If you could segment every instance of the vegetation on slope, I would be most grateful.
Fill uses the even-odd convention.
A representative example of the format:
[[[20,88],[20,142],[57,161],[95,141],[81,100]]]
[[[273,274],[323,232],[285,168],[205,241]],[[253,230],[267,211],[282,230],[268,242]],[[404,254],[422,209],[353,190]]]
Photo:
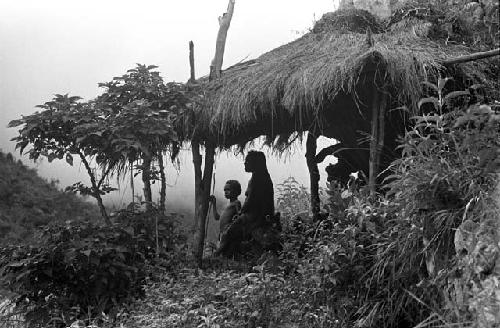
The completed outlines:
[[[36,228],[43,227],[50,223],[63,222],[70,220],[82,220],[95,218],[98,213],[96,207],[71,193],[66,193],[59,190],[56,180],[49,182],[38,176],[35,170],[23,165],[20,160],[16,161],[11,154],[0,153],[0,245],[15,244],[33,240],[31,239]]]

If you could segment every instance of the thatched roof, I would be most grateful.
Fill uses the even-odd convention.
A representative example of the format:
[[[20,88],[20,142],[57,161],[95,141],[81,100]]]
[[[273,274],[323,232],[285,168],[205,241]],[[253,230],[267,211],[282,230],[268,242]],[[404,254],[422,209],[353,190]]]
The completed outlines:
[[[422,95],[422,81],[435,79],[443,69],[440,61],[472,52],[469,48],[459,45],[448,45],[430,38],[424,24],[416,25],[400,30],[383,27],[366,11],[350,10],[326,14],[309,33],[290,43],[277,48],[257,58],[233,66],[224,71],[221,78],[212,82],[202,79],[207,91],[205,106],[196,112],[198,136],[203,139],[209,136],[223,147],[240,144],[262,135],[273,138],[281,134],[286,136],[295,131],[302,132],[310,129],[314,125],[323,127],[332,116],[339,127],[350,124],[348,117],[336,116],[336,112],[340,112],[340,106],[350,106],[349,111],[366,111],[370,90],[377,83],[385,83],[385,89],[391,94],[392,106],[405,105],[413,111]],[[475,80],[483,79],[474,63],[459,64],[459,73]],[[372,34],[370,38],[365,31],[369,26]],[[352,99],[348,103],[340,99]],[[387,32],[378,34],[384,28]],[[360,24],[365,24],[360,30]]]

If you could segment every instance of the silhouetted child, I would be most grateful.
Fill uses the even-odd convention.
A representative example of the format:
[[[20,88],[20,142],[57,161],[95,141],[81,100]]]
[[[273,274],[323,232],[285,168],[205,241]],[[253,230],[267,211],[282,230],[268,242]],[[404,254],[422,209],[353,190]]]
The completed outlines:
[[[229,201],[229,203],[225,209],[223,210],[221,215],[217,212],[216,205],[216,199],[214,195],[210,195],[210,201],[212,204],[213,214],[216,220],[220,220],[220,231],[219,236],[221,236],[228,227],[233,221],[235,216],[240,212],[241,208],[241,202],[237,199],[241,192],[241,187],[240,183],[236,180],[228,180],[224,187],[224,195]]]

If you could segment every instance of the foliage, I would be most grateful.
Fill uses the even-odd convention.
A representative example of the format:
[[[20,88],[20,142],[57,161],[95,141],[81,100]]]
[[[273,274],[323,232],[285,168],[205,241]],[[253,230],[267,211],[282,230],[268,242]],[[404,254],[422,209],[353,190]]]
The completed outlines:
[[[470,267],[461,267],[465,263],[456,242],[460,238],[455,229],[461,230],[464,224],[470,224],[486,227],[484,231],[495,231],[488,222],[498,220],[498,211],[491,196],[498,179],[495,173],[499,171],[499,158],[500,140],[498,136],[500,125],[500,116],[495,113],[495,105],[462,102],[463,106],[456,102],[450,105],[447,99],[451,100],[454,95],[464,95],[456,92],[452,92],[436,101],[438,109],[449,107],[443,114],[424,115],[415,118],[415,127],[406,134],[402,147],[404,157],[393,164],[395,174],[389,179],[394,179],[388,184],[389,192],[398,201],[400,216],[419,229],[419,237],[422,244],[411,253],[416,254],[419,250],[424,258],[427,275],[424,285],[440,290],[436,293],[441,299],[433,310],[441,323],[462,323],[469,320],[477,309],[464,307],[463,301],[457,301],[456,295],[452,297],[446,292],[456,293],[456,288],[449,288],[450,281],[460,281],[460,284],[469,284],[473,275],[480,281],[491,274],[483,270],[481,274]],[[470,256],[480,256],[484,258],[490,258],[487,262],[491,265],[491,254],[486,253],[500,254],[500,249],[492,241],[499,236],[488,239],[485,244],[491,243],[487,249],[471,251],[468,264],[477,263]],[[433,89],[440,93],[447,80],[441,80]],[[473,297],[462,293],[462,300]]]
[[[36,229],[52,222],[64,222],[69,218],[76,220],[91,220],[99,217],[98,210],[96,206],[75,195],[60,191],[56,181],[48,182],[38,176],[36,171],[25,166],[20,161],[16,161],[12,155],[0,152],[0,245],[27,243],[36,243],[34,236]]]
[[[120,322],[124,327],[146,326],[151,327],[241,327],[347,327],[448,326],[467,325],[484,308],[489,317],[495,313],[494,297],[499,281],[491,270],[498,255],[497,213],[492,212],[490,194],[498,164],[498,116],[490,107],[462,102],[442,94],[437,100],[435,112],[414,118],[415,124],[402,142],[404,157],[392,164],[393,175],[388,178],[388,194],[370,198],[364,188],[354,185],[345,190],[333,183],[328,186],[330,217],[318,223],[307,218],[309,193],[291,178],[277,187],[278,208],[283,214],[283,250],[279,257],[266,258],[248,272],[235,271],[234,263],[217,263],[206,271],[185,269],[175,274],[167,273],[147,285],[145,301],[137,304]],[[449,249],[449,238],[458,226],[461,234],[457,238],[468,251]],[[466,227],[460,224],[463,218],[474,223]],[[444,98],[450,100],[450,108],[445,107]]]
[[[120,321],[123,327],[198,327],[203,328],[230,327],[334,327],[335,322],[326,319],[327,312],[331,310],[326,307],[316,307],[304,301],[310,300],[310,290],[306,289],[299,290],[295,285],[296,281],[285,276],[283,272],[272,270],[268,262],[251,268],[249,273],[237,267],[236,263],[230,262],[230,269],[211,268],[204,271],[187,268],[175,274],[170,273],[163,275],[161,280],[150,282],[146,287],[147,296],[142,303],[136,305],[128,316]]]
[[[99,86],[105,88],[105,92],[97,98],[96,103],[100,110],[106,118],[107,123],[106,132],[110,138],[114,153],[122,154],[115,172],[118,176],[130,166],[130,174],[134,174],[132,164],[140,160],[141,164],[136,166],[142,173],[142,178],[144,185],[144,196],[147,208],[151,210],[153,200],[151,188],[151,181],[158,180],[157,170],[152,167],[154,159],[158,162],[160,168],[159,172],[162,182],[160,197],[160,206],[165,210],[166,185],[163,161],[163,153],[169,151],[172,159],[176,157],[180,147],[180,142],[175,127],[176,121],[188,104],[188,99],[184,93],[182,85],[174,83],[165,84],[159,73],[153,70],[158,67],[152,65],[148,66],[138,64],[136,68],[129,69],[126,74],[120,77],[115,77],[110,83],[100,83]]]
[[[280,212],[283,217],[290,218],[303,214],[308,215],[310,203],[310,195],[306,187],[298,183],[294,177],[289,177],[276,186],[277,204],[276,210]]]
[[[95,100],[99,107],[105,114],[108,124],[107,131],[113,134],[113,143],[116,152],[121,152],[126,162],[133,162],[142,158],[142,155],[155,156],[158,151],[166,151],[168,146],[172,147],[172,157],[176,156],[179,149],[179,140],[174,125],[178,117],[189,104],[188,98],[180,84],[174,83],[165,84],[159,73],[153,70],[158,67],[152,65],[148,66],[138,64],[136,68],[130,69],[123,76],[114,78],[111,82],[98,84],[106,91]]]
[[[102,132],[106,124],[102,116],[97,115],[92,104],[79,102],[80,98],[75,96],[61,95],[56,95],[52,100],[36,107],[42,108],[43,112],[38,112],[10,122],[9,127],[22,126],[18,135],[12,139],[16,144],[16,149],[20,149],[21,155],[27,146],[31,144],[31,148],[28,152],[29,158],[35,160],[42,156],[47,158],[50,163],[55,159],[65,159],[69,165],[73,165],[73,155],[77,155],[84,165],[93,185],[89,189],[82,184],[75,185],[76,190],[96,198],[104,218],[108,219],[102,202],[101,194],[114,190],[107,185],[106,178],[110,169],[104,171],[99,180],[90,163],[90,159],[94,157],[98,165],[103,163],[105,159],[112,161],[111,168],[118,159],[110,155],[108,150],[111,145],[109,140]]]
[[[180,241],[173,231],[171,220],[160,224],[158,239],[155,235],[154,225],[141,214],[121,212],[119,216],[120,222],[108,227],[87,222],[69,223],[65,225],[55,225],[45,228],[41,236],[42,243],[38,246],[15,246],[1,248],[0,263],[3,287],[16,295],[13,299],[18,309],[23,310],[26,322],[32,326],[49,326],[63,327],[78,319],[100,318],[103,314],[114,318],[119,305],[130,301],[134,298],[143,295],[143,283],[148,273],[148,265],[157,257],[156,252],[157,239],[161,247],[160,259],[163,266],[168,269],[174,265],[174,245]]]
[[[415,124],[405,137],[401,145],[403,157],[392,164],[393,174],[387,178],[387,194],[374,199],[368,197],[364,189],[343,189],[334,184],[328,186],[330,218],[320,223],[304,220],[284,230],[284,248],[282,256],[286,272],[290,273],[286,280],[295,280],[294,291],[308,290],[301,303],[333,309],[327,314],[328,320],[336,321],[342,326],[371,327],[393,327],[403,325],[421,326],[466,324],[472,320],[489,323],[494,322],[497,307],[494,299],[498,284],[494,271],[496,254],[500,253],[496,220],[498,215],[490,197],[499,165],[498,153],[500,120],[493,107],[471,102],[475,99],[467,92],[444,92],[447,79],[441,79],[437,85],[426,83],[427,88],[435,93],[421,101],[420,105],[431,104],[431,113],[413,117]],[[458,226],[467,249],[466,255],[455,254]],[[462,229],[461,222],[466,218],[473,223]],[[297,204],[299,200],[295,199],[289,204]]]
[[[153,158],[161,158],[163,152],[170,150],[173,159],[179,150],[179,139],[176,132],[175,125],[179,114],[191,104],[184,88],[179,84],[174,83],[164,84],[158,72],[151,71],[157,66],[137,65],[137,68],[128,70],[126,75],[115,78],[112,82],[99,84],[107,90],[94,101],[81,102],[79,97],[64,95],[57,95],[50,101],[38,106],[44,110],[10,122],[9,127],[22,126],[17,137],[13,138],[21,154],[29,144],[29,158],[35,160],[42,156],[46,157],[50,163],[55,159],[65,159],[69,165],[73,165],[75,154],[82,161],[91,180],[91,187],[77,181],[68,190],[95,197],[101,209],[103,216],[108,218],[100,195],[116,190],[107,184],[110,174],[123,172],[129,164],[142,158],[143,162],[139,168],[146,172],[143,180],[147,183],[156,177],[150,166]],[[103,170],[99,178],[92,165],[92,161]],[[149,192],[146,201],[152,203],[150,188]]]

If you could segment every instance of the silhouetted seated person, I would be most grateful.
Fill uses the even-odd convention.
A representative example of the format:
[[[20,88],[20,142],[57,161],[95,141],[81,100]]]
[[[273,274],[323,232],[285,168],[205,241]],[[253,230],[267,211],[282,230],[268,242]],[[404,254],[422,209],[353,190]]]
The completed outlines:
[[[243,241],[248,240],[256,232],[260,230],[268,224],[274,217],[274,197],[273,184],[267,169],[265,156],[264,153],[257,151],[250,151],[246,157],[244,164],[246,172],[251,172],[252,176],[250,180],[245,194],[246,198],[240,213],[236,219],[221,236],[220,246],[215,254],[217,255],[221,254],[230,255],[231,251],[238,248],[237,246]]]
[[[228,180],[224,187],[224,194],[225,198],[229,200],[229,204],[225,207],[221,214],[218,213],[216,207],[216,199],[214,195],[210,195],[210,201],[212,204],[213,213],[215,220],[220,220],[219,240],[220,237],[234,220],[239,213],[241,209],[241,203],[238,199],[238,197],[241,193],[241,187],[240,183],[236,180]]]

